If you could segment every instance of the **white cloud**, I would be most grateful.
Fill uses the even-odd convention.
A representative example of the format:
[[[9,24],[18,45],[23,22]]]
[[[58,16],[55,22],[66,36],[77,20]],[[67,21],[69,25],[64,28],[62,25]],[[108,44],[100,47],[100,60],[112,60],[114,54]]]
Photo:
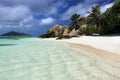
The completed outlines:
[[[1,24],[0,26],[0,30],[2,28]]]
[[[19,29],[29,27],[36,27],[40,26],[40,21],[39,19],[35,19],[33,16],[34,13],[34,15],[38,14],[38,16],[40,15],[48,17],[49,18],[43,19],[41,21],[41,25],[47,25],[51,24],[56,20],[50,17],[47,16],[49,16],[57,13],[59,7],[60,8],[64,3],[64,1],[58,1],[54,3],[51,3],[55,1],[56,0],[33,0],[35,1],[31,0],[13,0],[9,1],[3,0],[2,1],[0,0],[0,24],[2,29],[5,28],[12,28],[10,29],[14,28]]]
[[[21,25],[21,26],[27,24],[32,23],[30,22],[34,20],[33,16],[29,16],[25,18],[18,23]]]
[[[81,15],[79,16],[85,16],[89,13],[87,12],[90,11],[91,7],[95,5],[96,4],[88,5],[84,3],[80,3],[80,4],[73,6],[70,7],[62,16],[61,20],[66,20],[70,18],[72,14],[76,13],[79,14]]]
[[[0,5],[11,7],[20,5],[27,6],[30,10],[32,12],[36,14],[47,15],[51,15],[57,13],[58,9],[63,5],[64,1],[64,0],[57,1],[55,0],[0,0]]]
[[[112,7],[114,3],[108,3],[110,4],[102,5],[101,8],[101,12],[104,13],[108,8]]]
[[[80,16],[87,16],[88,15],[88,11],[90,11],[93,6],[98,5],[95,3],[100,1],[98,0],[93,0],[92,2],[89,0],[85,0],[85,2],[83,3],[78,4],[74,6],[71,6],[66,12],[62,14],[61,20],[68,20],[71,16],[71,15],[75,13],[80,14]],[[112,3],[111,3],[100,6],[101,10],[102,13],[106,11],[106,10],[112,6],[113,6],[114,2]]]
[[[31,16],[29,16],[27,17],[22,20],[18,22],[14,21],[1,21],[0,23],[2,30],[3,28],[10,29],[8,28],[14,29],[12,28],[17,29],[27,28],[34,27],[35,24],[38,23],[38,20],[35,19]]]
[[[116,0],[85,0],[84,1],[84,3],[89,4],[94,4],[99,3],[106,4],[111,2],[112,1],[112,2]]]
[[[21,20],[30,15],[31,15],[31,13],[29,9],[27,7],[23,6],[9,7],[2,7],[4,6],[0,7],[0,20],[5,20],[9,21],[9,20],[13,21],[17,21]]]
[[[51,17],[47,17],[49,18],[42,19],[40,22],[40,25],[49,25],[54,23],[55,21],[55,19]]]
[[[105,1],[103,0],[85,0],[85,3],[94,3],[102,1]]]
[[[32,15],[32,13],[29,9],[28,7],[20,5],[20,6],[9,7],[1,6],[0,9],[0,23],[2,30],[4,28],[8,29],[6,28],[10,29],[9,28],[13,29],[11,28],[18,29],[30,27],[33,27],[33,24],[35,24],[31,22],[35,20]]]

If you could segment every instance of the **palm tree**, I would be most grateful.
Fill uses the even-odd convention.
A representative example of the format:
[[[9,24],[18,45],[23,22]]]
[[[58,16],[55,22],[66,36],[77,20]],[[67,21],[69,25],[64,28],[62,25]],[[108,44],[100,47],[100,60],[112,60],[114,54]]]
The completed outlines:
[[[70,19],[71,21],[70,27],[71,26],[73,28],[75,28],[75,30],[79,29],[79,23],[80,15],[75,13],[75,14],[72,15]]]
[[[100,27],[101,23],[100,25],[101,21],[101,15],[100,6],[98,5],[97,4],[94,8],[93,6],[91,12],[89,12],[90,14],[88,18],[92,21],[95,26],[93,27],[97,28],[95,27]]]

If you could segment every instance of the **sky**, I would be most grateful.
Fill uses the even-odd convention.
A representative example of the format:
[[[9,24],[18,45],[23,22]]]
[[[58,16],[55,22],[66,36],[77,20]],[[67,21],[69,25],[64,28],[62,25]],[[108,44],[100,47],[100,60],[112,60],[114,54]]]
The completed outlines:
[[[2,34],[10,31],[14,31],[28,33],[34,36],[38,36],[44,33],[49,29],[55,25],[57,24],[62,25],[64,26],[69,24],[70,22],[69,18],[70,18],[72,14],[77,13],[81,15],[81,17],[89,15],[88,14],[87,12],[91,10],[91,6],[92,7],[96,5],[100,5],[101,11],[103,14],[106,10],[106,9],[110,7],[114,4],[115,0],[0,0],[0,34]]]

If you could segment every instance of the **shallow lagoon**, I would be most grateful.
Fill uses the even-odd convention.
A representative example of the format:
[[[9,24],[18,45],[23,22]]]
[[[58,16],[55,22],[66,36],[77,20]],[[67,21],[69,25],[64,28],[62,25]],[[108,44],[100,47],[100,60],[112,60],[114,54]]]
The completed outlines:
[[[80,52],[75,51],[69,47],[66,43],[50,41],[46,41],[36,38],[12,38],[13,39],[7,38],[0,38],[0,80],[120,80],[120,75],[119,77],[120,72],[120,68],[118,67],[113,66],[100,61],[96,61],[95,59],[84,55],[79,53]]]

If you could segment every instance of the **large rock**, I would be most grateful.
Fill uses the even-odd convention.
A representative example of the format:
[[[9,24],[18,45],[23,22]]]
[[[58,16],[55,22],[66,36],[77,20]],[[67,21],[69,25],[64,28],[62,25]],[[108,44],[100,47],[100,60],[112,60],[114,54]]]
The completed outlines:
[[[55,26],[49,30],[47,34],[49,34],[50,37],[57,37],[59,35],[61,28],[62,27],[57,25]]]
[[[88,20],[88,18],[86,17],[81,17],[83,18],[79,18],[81,19],[79,20],[81,25],[86,24],[87,24]]]
[[[73,36],[79,36],[80,35],[80,31],[78,30],[73,29],[68,35]]]
[[[65,27],[63,32],[63,36],[69,35],[68,34],[68,27]]]
[[[73,29],[68,35],[68,30],[67,26],[64,30],[63,35],[58,37],[56,40],[63,39],[69,39],[73,37],[79,37],[80,35],[80,34],[79,30],[77,30]]]
[[[65,35],[69,34],[68,33],[68,28],[63,26],[58,25],[54,25],[56,26],[52,26],[54,27],[49,30],[48,31],[47,33],[40,36],[40,37],[45,38],[53,37],[57,37]]]
[[[87,28],[87,24],[83,24],[81,27],[82,29],[86,29]]]

